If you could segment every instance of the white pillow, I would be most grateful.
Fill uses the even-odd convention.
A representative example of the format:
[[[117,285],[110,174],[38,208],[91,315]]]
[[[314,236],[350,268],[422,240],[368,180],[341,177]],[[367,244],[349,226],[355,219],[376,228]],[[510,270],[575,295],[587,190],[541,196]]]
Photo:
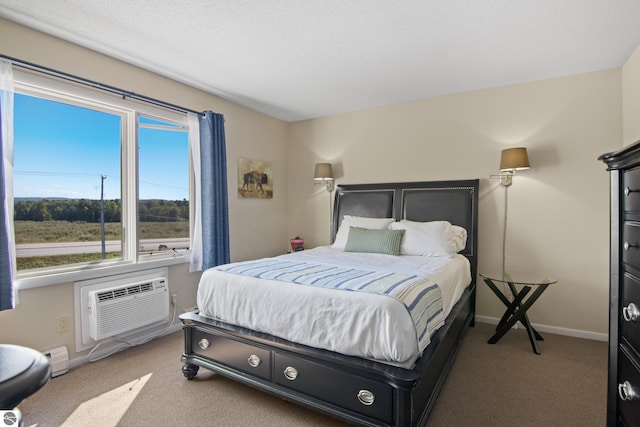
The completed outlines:
[[[373,218],[344,215],[336,236],[331,248],[344,250],[348,237],[350,227],[355,227],[367,229],[387,229],[391,223],[395,221],[393,218]]]
[[[467,230],[461,226],[451,225],[451,227],[453,238],[455,244],[456,252],[457,253],[461,251],[466,248],[467,234]]]
[[[465,247],[466,243],[466,231],[463,227],[454,226],[446,221],[417,222],[405,220],[391,224],[388,228],[398,230],[405,230],[405,232],[401,246],[401,254],[406,255],[431,256],[443,256],[450,257],[457,253]]]

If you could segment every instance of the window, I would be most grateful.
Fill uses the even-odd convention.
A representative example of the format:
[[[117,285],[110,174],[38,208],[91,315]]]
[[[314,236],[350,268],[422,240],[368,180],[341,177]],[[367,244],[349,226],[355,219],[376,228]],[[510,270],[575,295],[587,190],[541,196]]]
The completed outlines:
[[[120,259],[122,234],[121,217],[120,153],[122,117],[116,115],[31,96],[16,93],[14,101],[14,222],[16,245],[17,271],[100,260],[105,258]],[[108,247],[103,255],[101,246],[103,231]]]
[[[189,245],[189,217],[190,181],[187,119],[185,115],[75,87],[54,88],[17,82],[14,106],[14,220],[18,274],[38,275],[125,263],[138,262],[181,254]]]
[[[144,254],[188,248],[189,242],[189,170],[188,134],[184,126],[179,126],[145,117],[138,117],[138,162],[139,166],[138,211],[140,233],[140,252]]]

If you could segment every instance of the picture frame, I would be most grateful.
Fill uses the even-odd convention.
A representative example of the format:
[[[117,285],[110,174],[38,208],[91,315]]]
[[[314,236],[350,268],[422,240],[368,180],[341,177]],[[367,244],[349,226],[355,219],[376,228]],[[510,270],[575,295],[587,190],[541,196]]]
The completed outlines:
[[[258,198],[269,199],[273,198],[273,167],[271,162],[244,158],[238,158],[238,198]]]

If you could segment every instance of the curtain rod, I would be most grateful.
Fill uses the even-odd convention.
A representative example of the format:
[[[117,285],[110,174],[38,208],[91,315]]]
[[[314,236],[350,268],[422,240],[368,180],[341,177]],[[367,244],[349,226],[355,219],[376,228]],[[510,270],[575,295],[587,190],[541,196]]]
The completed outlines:
[[[2,54],[0,54],[0,58],[6,59],[16,66],[51,76],[78,83],[122,96],[123,99],[129,98],[176,111],[183,112],[190,112],[196,114],[202,114],[202,112],[197,111],[162,101],[142,95],[137,94],[131,91],[127,91],[116,87],[104,84],[67,73],[25,61]]]

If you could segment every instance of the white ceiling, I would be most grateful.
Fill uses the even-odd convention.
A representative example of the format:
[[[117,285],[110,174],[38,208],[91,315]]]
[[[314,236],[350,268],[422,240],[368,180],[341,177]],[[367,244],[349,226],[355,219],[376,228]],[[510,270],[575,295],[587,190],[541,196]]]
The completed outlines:
[[[0,0],[0,16],[169,77],[286,121],[296,121],[419,99],[622,66],[640,42],[640,0],[208,0],[196,2],[189,0]]]

